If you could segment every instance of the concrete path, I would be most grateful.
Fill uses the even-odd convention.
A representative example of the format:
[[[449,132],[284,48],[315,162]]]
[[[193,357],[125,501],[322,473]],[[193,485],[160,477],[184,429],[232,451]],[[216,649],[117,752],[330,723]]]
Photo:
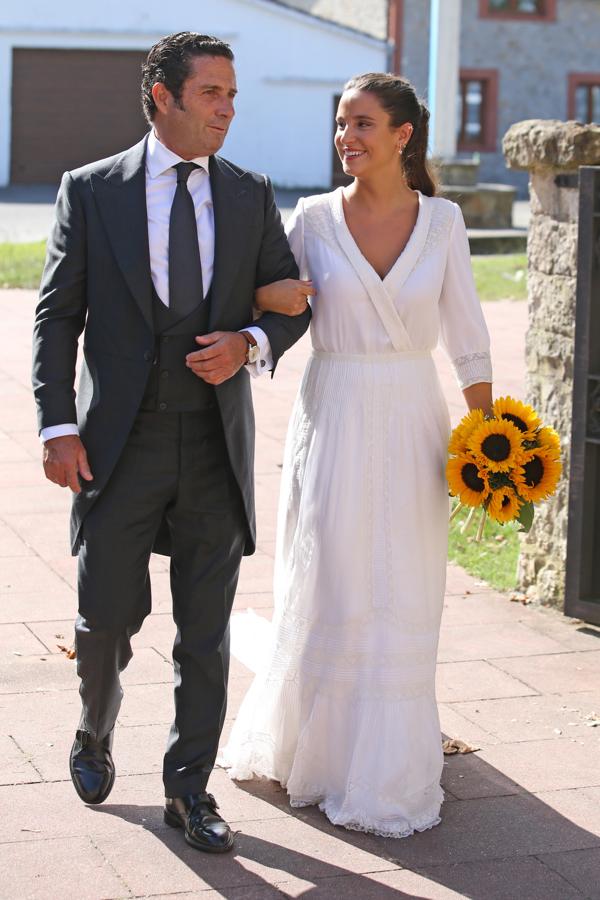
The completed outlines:
[[[67,552],[67,493],[43,481],[29,385],[30,332],[35,295],[17,291],[0,293],[0,498],[0,895],[11,900],[101,900],[130,897],[213,898],[255,900],[278,897],[327,898],[475,898],[479,900],[565,900],[600,897],[600,728],[592,727],[600,712],[600,632],[552,612],[523,607],[450,566],[440,647],[438,690],[443,731],[481,748],[475,754],[447,757],[443,781],[446,795],[441,826],[403,840],[382,839],[334,828],[315,808],[291,811],[281,790],[272,783],[234,785],[217,769],[210,785],[238,835],[235,853],[217,859],[191,850],[162,820],[161,759],[172,711],[170,650],[173,637],[166,561],[153,559],[154,610],[135,640],[135,656],[123,678],[126,692],[114,745],[118,779],[106,804],[88,809],[78,799],[68,778],[67,759],[79,710],[75,665],[58,647],[70,647],[75,606],[75,563]],[[308,347],[305,340],[284,359],[273,382],[268,377],[256,384],[259,551],[244,563],[236,606],[270,616],[276,505],[284,431]],[[525,305],[498,303],[485,307],[493,338],[498,393],[522,394]],[[226,732],[252,676],[234,659]],[[441,375],[455,420],[461,412],[460,397],[444,364]]]

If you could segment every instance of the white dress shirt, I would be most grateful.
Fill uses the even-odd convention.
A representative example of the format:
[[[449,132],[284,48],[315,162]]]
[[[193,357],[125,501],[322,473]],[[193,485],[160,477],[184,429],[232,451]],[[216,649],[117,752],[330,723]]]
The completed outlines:
[[[168,254],[170,212],[177,184],[177,177],[174,166],[183,160],[161,143],[152,129],[148,137],[146,156],[146,199],[151,277],[158,296],[165,305],[169,305]],[[214,264],[215,237],[212,195],[209,176],[209,157],[199,157],[192,160],[199,168],[191,172],[187,185],[193,200],[196,216],[204,296],[208,293],[212,281]],[[259,347],[260,358],[256,363],[246,366],[252,376],[256,377],[271,370],[273,366],[271,347],[265,332],[256,325],[244,329],[253,335]],[[65,435],[78,434],[78,426],[72,422],[42,429],[40,436],[42,441]]]

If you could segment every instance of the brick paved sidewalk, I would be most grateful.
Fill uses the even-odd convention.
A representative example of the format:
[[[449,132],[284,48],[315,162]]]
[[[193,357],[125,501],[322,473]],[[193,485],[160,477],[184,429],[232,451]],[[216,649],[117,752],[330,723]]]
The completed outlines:
[[[600,713],[600,633],[552,612],[518,605],[450,566],[440,649],[438,692],[444,734],[474,743],[479,752],[445,759],[443,823],[433,830],[402,840],[389,840],[334,829],[316,809],[290,810],[284,794],[273,784],[234,785],[218,770],[210,781],[224,814],[239,832],[236,853],[217,859],[191,850],[162,820],[160,766],[172,708],[170,649],[173,637],[166,560],[153,560],[154,610],[135,640],[135,656],[123,678],[126,693],[115,740],[117,783],[106,804],[88,809],[77,798],[68,777],[67,758],[79,709],[75,667],[56,646],[71,644],[75,599],[75,563],[67,554],[67,493],[43,481],[29,385],[30,333],[34,296],[31,292],[5,292],[0,295],[0,484],[0,869],[2,898],[53,898],[190,897],[256,900],[273,897],[348,898],[476,898],[480,900],[600,898],[600,728],[591,727],[591,713]],[[285,426],[307,351],[306,340],[285,358],[273,382],[265,377],[256,386],[259,552],[245,561],[236,605],[269,616],[276,501]],[[522,394],[525,305],[501,303],[485,307],[493,338],[498,393]],[[234,659],[227,729],[250,680],[250,672]],[[454,419],[461,413],[460,396],[444,363],[441,374]]]

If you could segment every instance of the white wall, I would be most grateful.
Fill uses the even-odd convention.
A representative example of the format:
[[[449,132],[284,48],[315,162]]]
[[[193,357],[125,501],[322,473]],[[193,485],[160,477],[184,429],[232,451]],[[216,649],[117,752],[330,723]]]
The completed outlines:
[[[236,104],[237,113],[222,154],[248,168],[268,173],[278,185],[292,187],[327,186],[331,180],[332,99],[349,76],[366,71],[385,71],[388,47],[382,42],[319,21],[266,0],[221,0],[207,4],[184,0],[168,9],[163,0],[127,3],[122,0],[103,0],[102,4],[82,4],[80,0],[55,0],[52,4],[38,0],[24,0],[0,12],[0,184],[8,183],[10,164],[11,47],[114,49],[146,49],[163,34],[188,29],[213,34],[230,42],[236,57],[239,94]]]

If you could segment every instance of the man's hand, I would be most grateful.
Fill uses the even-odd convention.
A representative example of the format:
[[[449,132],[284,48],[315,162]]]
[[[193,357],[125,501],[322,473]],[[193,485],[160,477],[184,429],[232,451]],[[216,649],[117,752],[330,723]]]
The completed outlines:
[[[217,385],[222,383],[232,377],[245,363],[248,345],[246,338],[238,332],[217,332],[195,337],[196,342],[205,349],[193,352],[186,356],[186,364],[194,373],[208,384]]]
[[[50,439],[44,443],[43,458],[43,465],[46,478],[62,487],[69,487],[75,493],[81,493],[81,488],[78,475],[90,482],[93,478],[89,465],[86,451],[78,435],[68,435]]]

